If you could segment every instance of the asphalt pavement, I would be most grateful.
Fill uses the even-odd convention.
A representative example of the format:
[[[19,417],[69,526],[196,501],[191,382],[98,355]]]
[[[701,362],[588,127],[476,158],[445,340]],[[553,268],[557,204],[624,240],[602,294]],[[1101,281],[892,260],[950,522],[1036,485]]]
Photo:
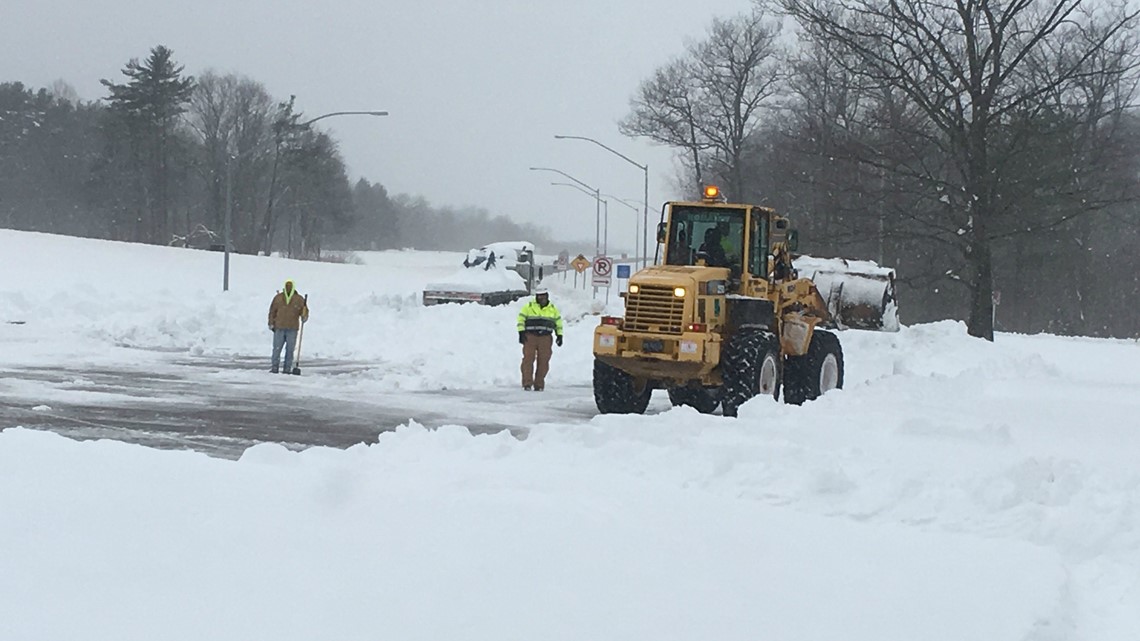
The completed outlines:
[[[427,430],[450,424],[463,425],[475,435],[508,431],[517,438],[526,438],[529,427],[541,422],[575,423],[587,421],[597,413],[589,386],[551,387],[539,394],[515,388],[384,392],[363,397],[339,392],[335,385],[306,385],[295,377],[265,372],[265,358],[210,358],[171,354],[161,367],[128,364],[87,368],[33,366],[0,368],[0,429],[17,426],[48,430],[76,439],[111,439],[162,448],[191,449],[226,458],[235,458],[251,444],[274,441],[296,450],[320,445],[340,448],[377,441],[377,435],[413,421]],[[353,376],[368,372],[371,362],[305,360],[301,378]],[[34,391],[44,389],[42,400]]]

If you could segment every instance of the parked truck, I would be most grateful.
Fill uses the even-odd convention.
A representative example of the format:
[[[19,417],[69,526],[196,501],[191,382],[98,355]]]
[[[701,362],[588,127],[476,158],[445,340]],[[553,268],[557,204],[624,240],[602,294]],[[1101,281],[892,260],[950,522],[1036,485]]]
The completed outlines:
[[[448,303],[474,303],[486,305],[497,305],[506,304],[527,296],[534,278],[533,269],[534,244],[524,241],[503,241],[470,250],[465,257],[461,268],[445,279],[428,284],[422,295],[423,304],[427,306]]]
[[[720,406],[725,416],[736,416],[739,406],[755,396],[766,396],[798,405],[844,385],[844,359],[840,341],[832,330],[840,328],[843,310],[851,308],[843,299],[842,277],[833,272],[826,299],[814,281],[799,274],[792,254],[798,249],[798,235],[787,218],[766,207],[727,202],[715,186],[708,186],[699,202],[666,202],[658,229],[658,243],[665,248],[661,262],[634,273],[624,294],[625,316],[604,316],[594,335],[593,391],[598,410],[603,413],[644,413],[654,389],[666,389],[673,405],[686,405],[708,414]],[[890,299],[885,306],[893,306],[893,275],[890,271]],[[883,274],[870,273],[865,278],[879,282]],[[883,292],[871,286],[859,290]]]

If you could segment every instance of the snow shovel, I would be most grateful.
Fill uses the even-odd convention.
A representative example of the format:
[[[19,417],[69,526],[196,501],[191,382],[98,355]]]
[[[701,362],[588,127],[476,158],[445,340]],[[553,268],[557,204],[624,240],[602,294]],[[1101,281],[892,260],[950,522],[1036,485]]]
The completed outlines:
[[[301,375],[301,370],[299,365],[301,354],[301,349],[303,341],[303,333],[305,322],[302,320],[299,331],[298,338],[297,348],[294,360],[294,366],[291,372],[292,375]],[[304,298],[305,302],[305,306],[307,309],[307,294]]]

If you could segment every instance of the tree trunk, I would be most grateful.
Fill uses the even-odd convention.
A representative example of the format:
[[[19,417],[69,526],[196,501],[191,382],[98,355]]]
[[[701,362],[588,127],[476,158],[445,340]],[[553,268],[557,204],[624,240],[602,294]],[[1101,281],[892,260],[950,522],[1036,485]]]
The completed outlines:
[[[993,290],[992,254],[989,240],[985,236],[985,225],[975,221],[968,260],[972,277],[970,310],[968,322],[968,334],[990,341],[994,340],[993,316],[994,310],[992,297]]]

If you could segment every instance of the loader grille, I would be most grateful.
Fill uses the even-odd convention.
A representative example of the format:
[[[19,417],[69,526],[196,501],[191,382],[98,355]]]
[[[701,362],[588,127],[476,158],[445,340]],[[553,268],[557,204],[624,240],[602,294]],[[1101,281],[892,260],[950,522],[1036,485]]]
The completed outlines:
[[[640,331],[677,334],[681,334],[683,330],[684,299],[676,297],[672,287],[654,286],[641,286],[638,293],[627,294],[626,303],[625,329],[631,331]]]

